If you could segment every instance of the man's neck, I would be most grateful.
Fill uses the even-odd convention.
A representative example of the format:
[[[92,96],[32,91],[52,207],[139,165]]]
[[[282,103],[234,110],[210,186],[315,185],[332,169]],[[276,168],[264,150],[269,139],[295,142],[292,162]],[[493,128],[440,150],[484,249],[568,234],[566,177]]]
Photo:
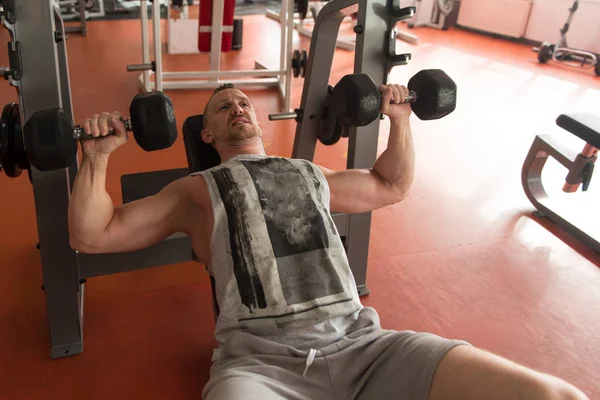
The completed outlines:
[[[226,162],[233,157],[238,155],[245,154],[253,154],[264,155],[266,154],[263,146],[261,142],[255,144],[240,146],[227,146],[219,150],[219,153],[222,163]]]

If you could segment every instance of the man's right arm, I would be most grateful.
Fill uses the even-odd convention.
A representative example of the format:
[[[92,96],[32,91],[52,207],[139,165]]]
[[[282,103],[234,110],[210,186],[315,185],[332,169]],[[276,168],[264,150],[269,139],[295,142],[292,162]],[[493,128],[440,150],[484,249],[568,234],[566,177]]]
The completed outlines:
[[[127,141],[126,132],[122,123],[115,114],[111,116],[106,113],[101,116],[95,116],[84,124],[85,132],[97,136],[107,136],[109,120],[115,129],[116,135],[90,140],[83,143],[83,159],[74,183],[68,214],[71,245],[73,249],[86,253],[107,253],[131,251],[152,246],[175,232],[186,232],[187,221],[193,218],[193,213],[198,212],[198,207],[194,207],[191,192],[191,178],[187,177],[173,182],[154,195],[116,207],[106,189],[106,176],[108,161],[111,152]]]
[[[189,186],[188,178],[183,178],[168,185],[157,194],[116,207],[105,188],[106,168],[108,157],[84,157],[74,185],[69,210],[70,243],[73,249],[86,253],[108,253],[138,250],[156,244],[175,232],[186,232],[186,223],[196,211],[188,194]]]

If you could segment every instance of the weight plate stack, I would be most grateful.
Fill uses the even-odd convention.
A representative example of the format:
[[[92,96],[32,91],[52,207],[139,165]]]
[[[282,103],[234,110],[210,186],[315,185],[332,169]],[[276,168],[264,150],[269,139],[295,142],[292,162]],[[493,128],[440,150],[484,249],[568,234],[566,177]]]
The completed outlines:
[[[292,68],[293,76],[296,78],[300,76],[303,78],[305,77],[306,68],[307,64],[307,58],[308,56],[306,50],[294,50],[291,67]]]
[[[8,177],[15,178],[19,177],[23,171],[29,169],[29,162],[24,149],[21,126],[19,107],[17,103],[9,103],[4,107],[0,117],[0,160],[1,168]]]

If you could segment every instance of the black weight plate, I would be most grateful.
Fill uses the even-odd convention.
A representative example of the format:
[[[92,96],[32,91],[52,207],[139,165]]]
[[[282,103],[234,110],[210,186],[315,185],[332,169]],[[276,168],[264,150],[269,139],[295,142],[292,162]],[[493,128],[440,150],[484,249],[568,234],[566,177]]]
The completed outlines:
[[[342,136],[343,132],[343,126],[336,120],[335,129],[329,131],[325,134],[321,131],[318,132],[318,138],[321,143],[328,146],[336,144]]]
[[[296,78],[300,75],[301,71],[301,55],[299,50],[294,50],[292,60],[291,66],[294,78],[295,77]]]
[[[20,109],[18,104],[14,104],[9,116],[9,143],[11,150],[11,156],[16,165],[18,165],[21,170],[25,170],[29,168],[29,163],[27,155],[24,149],[21,122]]]
[[[541,63],[546,63],[552,58],[554,50],[554,46],[549,43],[545,42],[544,41],[541,46],[538,53],[538,61]]]
[[[8,103],[3,109],[0,119],[0,157],[2,161],[2,167],[5,173],[8,177],[15,178],[21,176],[22,170],[19,164],[19,157],[18,150],[18,140],[15,144],[15,136],[20,137],[20,125],[18,104],[14,103]],[[18,134],[15,134],[15,129],[18,129]]]

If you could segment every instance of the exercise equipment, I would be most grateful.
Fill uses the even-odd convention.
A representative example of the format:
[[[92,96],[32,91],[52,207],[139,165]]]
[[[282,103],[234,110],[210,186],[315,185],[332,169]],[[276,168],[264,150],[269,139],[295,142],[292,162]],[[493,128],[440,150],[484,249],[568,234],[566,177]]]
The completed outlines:
[[[70,18],[78,20],[78,25],[65,27],[65,33],[78,33],[83,36],[87,36],[87,14],[89,10],[93,9],[94,5],[94,0],[54,0],[59,7],[64,18]]]
[[[304,79],[308,56],[306,50],[294,50],[291,66],[293,72],[293,76],[297,78],[300,76]]]
[[[583,150],[577,154],[572,148],[566,146],[554,136],[546,135],[536,135],[522,168],[521,177],[522,184],[525,194],[537,210],[534,214],[539,217],[545,217],[557,224],[584,244],[600,254],[600,221],[597,216],[595,199],[589,199],[587,204],[586,192],[589,188],[600,145],[600,114],[596,113],[575,112],[559,115],[555,121],[558,126],[578,137],[585,142]],[[549,157],[553,158],[568,170],[562,190],[569,195],[549,194],[544,186],[542,177],[544,168]],[[586,208],[590,208],[590,212],[583,212]],[[580,186],[582,190],[578,192]]]
[[[364,126],[379,118],[381,105],[381,94],[378,87],[372,79],[366,74],[351,74],[343,77],[333,89],[331,102],[332,110],[338,120],[345,126]],[[444,117],[453,112],[456,106],[457,87],[455,83],[444,71],[437,69],[422,70],[409,80],[407,87],[410,93],[406,101],[410,103],[413,111],[421,120],[432,120]]]
[[[142,63],[127,66],[127,71],[143,71],[139,76],[140,85],[143,92],[192,89],[213,89],[226,82],[234,83],[238,87],[264,86],[277,88],[282,104],[282,112],[291,109],[292,72],[291,63],[293,55],[293,24],[294,0],[284,0],[281,4],[281,14],[287,23],[282,24],[280,46],[280,60],[276,68],[268,68],[265,64],[255,61],[254,69],[234,70],[221,70],[221,58],[223,49],[229,50],[233,48],[231,35],[233,31],[233,26],[224,26],[222,21],[229,25],[233,25],[233,0],[202,0],[199,18],[191,19],[187,17],[188,4],[184,1],[181,10],[176,17],[172,16],[172,7],[168,7],[169,13],[167,20],[168,38],[168,50],[170,54],[177,47],[175,42],[179,43],[186,53],[205,54],[199,50],[206,50],[209,58],[209,71],[163,71],[162,46],[153,46],[153,58],[151,62],[150,44],[147,13],[140,13],[142,45]],[[152,43],[161,43],[161,20],[160,5],[156,0],[152,5]],[[141,0],[141,9],[147,9],[147,0]],[[205,11],[205,7],[209,8],[210,12]]]
[[[198,50],[201,52],[210,52],[211,48],[211,44],[213,9],[214,0],[200,0],[199,26],[198,35]],[[221,51],[226,52],[231,50],[232,48],[233,22],[234,18],[235,0],[221,0],[223,3],[223,13],[222,24],[220,28],[222,32],[221,47]]]
[[[566,35],[570,28],[573,17],[579,6],[579,0],[575,0],[572,6],[569,10],[569,14],[566,22],[560,31],[560,37],[556,45],[548,42],[541,43],[540,47],[534,47],[533,51],[538,53],[538,61],[544,64],[551,60],[553,61],[560,62],[572,67],[587,68],[594,68],[595,74],[600,76],[600,56],[590,52],[582,50],[570,48],[567,43]]]
[[[20,176],[22,172],[29,169],[29,162],[23,146],[20,115],[19,110],[19,105],[15,103],[9,103],[3,109],[0,119],[0,171],[4,171],[5,175],[12,178],[16,178]]]
[[[455,0],[417,0],[415,5],[417,10],[413,21],[408,23],[408,28],[415,28],[423,26],[430,27],[437,29],[446,30],[448,29],[447,20],[449,15],[451,14],[455,7]]]
[[[84,140],[92,140],[96,137],[86,134],[81,126],[73,126],[72,119],[62,108],[54,108],[35,112],[29,119],[24,127],[24,142],[31,164],[41,171],[49,171],[66,168],[74,161],[77,151],[77,141]],[[162,92],[140,94],[135,96],[130,106],[130,119],[124,121],[126,130],[132,132],[136,141],[140,147],[146,151],[154,151],[170,147],[177,138],[177,128],[171,100]],[[112,130],[108,135],[115,134]]]
[[[296,2],[296,9],[294,15],[293,28],[301,35],[309,38],[313,35],[314,24],[320,10],[327,1],[312,1],[304,0],[300,2]],[[343,49],[351,51],[355,50],[355,39],[354,34],[348,35],[343,35],[339,34],[337,40],[337,47]],[[273,10],[267,9],[265,15],[270,18],[280,22],[281,24],[285,23],[285,19],[282,19],[280,13]],[[355,24],[355,20],[351,16],[347,16],[343,19],[351,24]]]

